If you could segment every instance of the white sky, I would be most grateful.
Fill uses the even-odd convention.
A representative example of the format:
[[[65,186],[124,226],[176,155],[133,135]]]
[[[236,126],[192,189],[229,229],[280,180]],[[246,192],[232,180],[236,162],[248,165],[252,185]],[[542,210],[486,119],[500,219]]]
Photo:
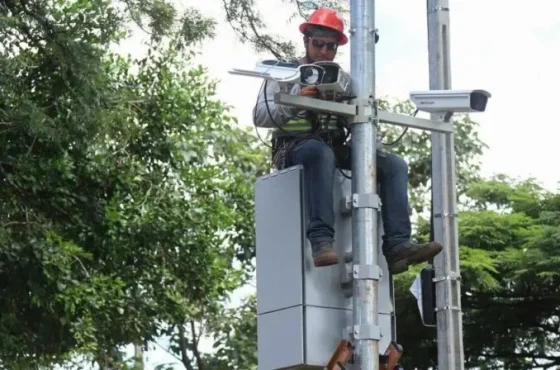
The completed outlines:
[[[551,190],[557,190],[560,179],[560,153],[557,98],[556,88],[560,85],[560,4],[557,0],[533,0],[531,7],[528,2],[499,0],[450,0],[452,89],[483,88],[493,93],[486,112],[473,116],[481,125],[481,138],[489,147],[483,158],[483,172],[487,175],[500,172],[517,177],[534,177]],[[377,95],[407,99],[409,91],[428,89],[428,63],[425,1],[411,0],[376,1],[376,25],[380,33],[380,41],[376,48]],[[231,28],[223,20],[222,0],[176,0],[179,4],[195,7],[220,21],[215,40],[206,43],[198,62],[207,67],[211,76],[221,80],[218,90],[220,99],[231,105],[241,124],[252,125],[251,112],[262,80],[230,75],[227,71],[232,68],[252,68],[258,60],[271,55],[257,55],[250,46],[241,44]],[[261,11],[270,30],[297,41],[302,40],[297,28],[299,20],[288,23],[292,8],[280,0],[260,0]],[[176,361],[160,349],[148,354],[146,370],[153,369],[156,364]],[[132,39],[120,48],[124,52],[139,52],[138,39]],[[349,68],[349,45],[342,48],[338,62]],[[264,12],[263,3],[270,7]]]

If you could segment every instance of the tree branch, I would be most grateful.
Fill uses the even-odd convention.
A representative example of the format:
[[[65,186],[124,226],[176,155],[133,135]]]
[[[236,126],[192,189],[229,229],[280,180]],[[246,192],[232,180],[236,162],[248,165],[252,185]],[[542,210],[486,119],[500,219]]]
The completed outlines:
[[[204,370],[205,367],[200,353],[198,349],[198,347],[200,336],[197,336],[195,326],[195,322],[192,320],[190,320],[190,324],[192,333],[193,340],[192,341],[192,350],[198,366],[198,370]]]
[[[157,341],[153,342],[158,346],[164,350],[169,354],[176,359],[181,362],[183,362],[181,358],[180,358],[174,354],[168,349],[164,347],[159,343]]]
[[[183,326],[184,325],[178,325],[179,339],[179,343],[181,358],[181,362],[183,363],[187,370],[195,370],[191,363],[191,361],[189,357],[188,356],[187,349],[188,345],[187,344],[187,340],[185,336],[185,330]]]
[[[255,44],[257,50],[262,49],[269,51],[277,59],[282,60],[286,57],[291,58],[296,56],[292,55],[293,50],[282,50],[281,42],[275,42],[270,36],[270,40],[257,29],[257,19],[256,15],[252,13],[249,6],[244,2],[236,4],[241,7],[241,12],[240,19],[235,19],[231,11],[227,0],[222,0],[223,6],[226,13],[226,19],[235,32],[237,32],[241,37],[243,41],[249,41]],[[253,40],[245,29],[243,22],[247,23],[250,30],[254,36]],[[287,43],[285,47],[292,49],[291,43]],[[238,22],[238,25],[233,24]],[[282,52],[287,55],[284,56]],[[271,45],[271,43],[276,45]]]

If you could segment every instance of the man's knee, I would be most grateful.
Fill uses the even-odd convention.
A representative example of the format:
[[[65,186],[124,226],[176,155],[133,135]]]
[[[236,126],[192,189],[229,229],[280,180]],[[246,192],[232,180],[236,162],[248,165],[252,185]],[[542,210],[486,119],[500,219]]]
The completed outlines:
[[[294,156],[295,161],[303,163],[305,165],[317,164],[322,163],[320,164],[334,165],[335,159],[333,151],[326,143],[320,140],[314,139],[310,139],[304,141],[298,145],[295,151]]]

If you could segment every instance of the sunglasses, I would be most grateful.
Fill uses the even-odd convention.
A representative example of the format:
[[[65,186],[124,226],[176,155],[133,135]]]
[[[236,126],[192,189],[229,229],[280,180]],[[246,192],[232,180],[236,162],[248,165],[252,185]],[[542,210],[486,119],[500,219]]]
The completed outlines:
[[[327,42],[319,40],[313,39],[311,41],[312,46],[315,48],[320,50],[321,49],[325,46],[327,46],[327,50],[332,51],[333,51],[337,50],[338,44],[339,43],[333,42]]]

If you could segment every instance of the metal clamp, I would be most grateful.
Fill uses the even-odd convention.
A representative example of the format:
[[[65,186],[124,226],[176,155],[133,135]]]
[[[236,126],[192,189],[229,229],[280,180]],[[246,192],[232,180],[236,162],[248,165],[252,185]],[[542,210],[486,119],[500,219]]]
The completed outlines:
[[[432,13],[436,13],[440,11],[444,11],[449,12],[450,8],[448,7],[443,7],[439,6],[441,7],[433,7],[428,10],[428,14]]]
[[[368,208],[379,209],[381,205],[381,201],[378,195],[373,193],[368,193],[364,194],[352,194],[352,206],[355,208]]]
[[[355,280],[379,280],[382,275],[381,269],[376,265],[354,265],[352,271],[352,275]]]
[[[450,310],[458,311],[462,311],[461,307],[457,306],[443,306],[445,307],[435,308],[434,311],[436,312]]]
[[[349,264],[345,262],[341,271],[341,283],[343,288],[346,288],[351,287],[351,283],[353,279],[353,273],[351,268]]]
[[[450,281],[459,281],[461,280],[461,276],[459,274],[455,274],[451,273],[450,274],[446,276],[442,276],[434,278],[431,280],[436,283],[449,280]]]
[[[352,197],[350,196],[345,196],[340,202],[340,212],[344,215],[351,213],[352,209]]]
[[[380,340],[382,336],[379,326],[369,325],[360,325],[362,326],[355,325],[349,330],[355,340]]]
[[[458,214],[456,213],[452,213],[448,211],[444,211],[440,213],[434,213],[434,217],[437,218],[444,218],[451,217],[458,218]]]
[[[356,107],[356,115],[352,119],[352,123],[357,123],[372,122],[375,110],[372,103],[373,103],[371,99],[355,99],[354,103]]]

